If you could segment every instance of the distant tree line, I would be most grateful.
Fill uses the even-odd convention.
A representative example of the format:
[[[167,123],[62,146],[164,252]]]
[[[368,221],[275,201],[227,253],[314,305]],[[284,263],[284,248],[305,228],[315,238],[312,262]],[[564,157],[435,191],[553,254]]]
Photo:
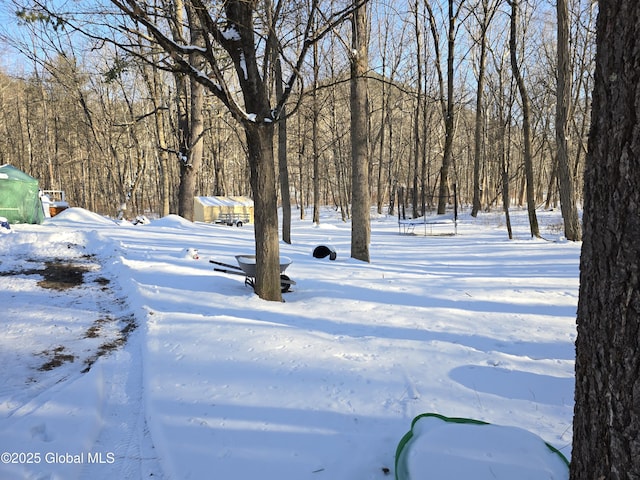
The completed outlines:
[[[456,182],[460,201],[476,211],[503,205],[526,205],[528,184],[536,206],[559,207],[559,144],[556,137],[558,43],[556,11],[545,0],[507,2],[518,11],[515,39],[509,36],[513,10],[499,0],[467,0],[428,2],[410,1],[403,3],[369,5],[368,157],[369,196],[379,213],[392,212],[402,202],[413,217],[437,206]],[[190,104],[197,88],[194,82],[176,81],[176,72],[166,69],[163,54],[146,48],[142,39],[128,39],[128,51],[95,39],[90,41],[62,27],[43,3],[40,17],[22,15],[23,37],[10,40],[22,53],[18,66],[0,75],[1,128],[0,153],[3,159],[39,178],[46,189],[65,189],[69,202],[103,214],[129,216],[190,212],[188,206],[180,208],[181,169],[195,161],[188,153],[197,139],[202,145],[192,189],[182,201],[187,202],[194,195],[251,194],[247,144],[240,123],[211,91],[202,90],[200,129],[190,141],[184,125],[194,119]],[[324,37],[302,63],[301,81],[293,86],[300,94],[288,102],[287,140],[275,146],[288,151],[288,197],[303,216],[307,206],[334,205],[347,218],[351,216],[352,177],[349,94],[349,36],[342,26],[338,34]],[[593,73],[595,8],[589,0],[568,1],[568,118],[565,138],[573,195],[580,202]],[[524,138],[523,103],[510,60],[510,40],[515,46],[516,61],[527,91],[529,140]],[[529,141],[531,179],[528,183],[525,157]]]

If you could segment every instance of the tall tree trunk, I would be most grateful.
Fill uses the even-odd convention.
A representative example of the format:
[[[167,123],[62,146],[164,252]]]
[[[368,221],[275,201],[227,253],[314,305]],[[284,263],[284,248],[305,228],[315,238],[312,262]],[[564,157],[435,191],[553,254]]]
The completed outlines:
[[[445,123],[445,142],[442,166],[440,172],[440,182],[437,214],[445,214],[449,196],[449,172],[453,158],[454,116],[454,103],[453,96],[454,84],[455,33],[456,15],[454,15],[453,0],[449,0],[448,4],[449,10],[448,44],[447,61],[447,93]]]
[[[320,110],[318,98],[318,82],[319,72],[318,45],[314,42],[313,49],[313,80],[312,103],[312,141],[313,163],[313,223],[320,224],[320,171],[319,164],[320,158],[319,147],[319,126]]]
[[[287,138],[287,121],[286,112],[283,108],[282,119],[278,124],[278,159],[280,186],[282,213],[282,237],[284,242],[288,244],[292,244],[291,235],[291,203],[289,187],[288,157]],[[276,94],[279,99],[283,93],[283,81],[281,64],[279,58],[274,61],[275,69]]]
[[[416,95],[413,125],[414,136],[413,141],[414,148],[413,155],[413,177],[412,200],[412,206],[413,218],[419,217],[419,194],[420,156],[421,147],[424,147],[420,137],[421,132],[420,125],[422,117],[420,113],[423,106],[422,97],[423,80],[422,67],[423,60],[422,56],[423,46],[421,31],[420,13],[419,8],[420,2],[416,0],[413,6],[414,12],[416,43],[416,67],[417,71],[416,84]]]
[[[204,87],[193,80],[189,80],[191,84],[190,103],[190,113],[188,126],[187,149],[180,165],[181,175],[178,197],[179,205],[179,215],[188,220],[193,221],[194,207],[194,197],[196,190],[197,178],[202,161],[204,144],[202,136],[204,128],[203,110],[204,100]]]
[[[525,83],[518,64],[517,55],[517,27],[519,7],[519,0],[510,0],[511,7],[510,48],[510,55],[513,74],[515,78],[521,98],[522,105],[523,125],[524,158],[525,174],[525,188],[531,237],[540,237],[539,227],[536,212],[534,184],[533,158],[531,144],[530,108],[528,95]]]
[[[246,120],[243,124],[245,130],[249,159],[251,183],[254,199],[254,208],[259,214],[255,215],[255,229],[256,267],[255,290],[259,297],[266,300],[281,301],[282,297],[279,275],[279,240],[277,206],[277,195],[273,146],[274,134],[274,125],[267,123],[260,124]]]
[[[385,152],[385,138],[387,126],[389,122],[390,112],[390,107],[385,90],[386,83],[383,83],[382,88],[382,95],[381,128],[379,139],[379,146],[376,193],[377,211],[379,215],[383,213],[384,193],[384,185],[383,176]],[[383,70],[384,68],[384,59],[383,61]]]
[[[195,185],[195,176],[192,181],[189,178],[189,142],[190,134],[189,111],[188,107],[189,97],[188,85],[189,81],[188,77],[180,73],[175,73],[174,78],[176,85],[176,109],[177,115],[178,155],[179,174],[178,197],[178,215],[185,216],[187,212],[185,205],[185,197],[189,197],[187,192],[189,188],[186,184],[188,181]]]
[[[335,176],[337,195],[337,199],[342,221],[346,222],[350,214],[349,205],[349,194],[347,188],[347,178],[343,151],[344,151],[341,131],[342,117],[337,110],[336,90],[335,85],[331,90],[331,123],[332,131],[335,132],[335,138],[332,138],[332,154],[334,161]]]
[[[473,195],[472,208],[471,216],[476,217],[482,205],[481,168],[482,147],[484,138],[483,130],[484,112],[484,86],[487,51],[487,32],[491,21],[497,9],[497,2],[490,7],[487,0],[482,0],[482,17],[480,25],[480,37],[479,41],[480,49],[480,56],[478,62],[478,75],[476,97],[475,128],[474,143]]]
[[[158,141],[159,153],[158,151],[159,163],[160,189],[160,215],[163,217],[169,215],[170,211],[170,194],[169,181],[170,177],[169,170],[169,157],[165,129],[164,114],[159,108],[155,118]],[[157,80],[157,72],[154,68],[154,85]]]
[[[376,189],[377,214],[382,214],[383,210],[385,185],[383,176],[385,155],[385,142],[387,127],[390,122],[391,108],[391,97],[389,94],[389,87],[386,81],[381,84],[381,111],[380,115],[381,121],[380,127],[378,161]],[[383,43],[381,49],[382,53],[381,66],[383,72],[387,71],[387,48],[389,36],[389,32],[388,23],[385,23],[384,36]],[[393,83],[393,73],[389,80]],[[388,162],[391,163],[391,158],[387,158]],[[389,203],[392,203],[391,197]]]
[[[473,194],[472,209],[471,216],[476,217],[481,207],[481,160],[483,137],[483,100],[484,74],[486,55],[486,40],[483,26],[483,31],[481,43],[481,51],[479,63],[478,79],[476,97],[475,129],[474,150],[473,188]]]
[[[595,80],[591,127],[585,171],[585,198],[583,220],[583,243],[580,267],[580,289],[577,320],[575,406],[570,480],[598,479],[619,480],[640,478],[640,352],[638,348],[640,327],[640,184],[639,156],[640,148],[640,4],[637,0],[611,0],[599,2]]]
[[[281,108],[280,119],[278,123],[278,169],[281,199],[282,213],[282,238],[285,243],[291,244],[291,206],[289,186],[288,157],[287,132],[287,121],[286,106],[284,103]],[[278,38],[273,34],[274,27],[272,27],[268,40],[272,53],[273,77],[274,79],[276,99],[280,99],[284,97],[285,86],[279,52],[280,51]],[[265,7],[269,24],[274,25],[275,18],[277,15],[277,10],[273,11],[273,5],[271,0],[265,0]]]
[[[178,214],[189,220],[193,221],[193,198],[195,194],[197,176],[202,159],[203,149],[202,134],[204,127],[203,113],[204,97],[204,87],[194,79],[179,73],[175,73],[177,97],[179,148],[180,181],[178,191]],[[194,45],[204,46],[204,33],[190,2],[185,3],[181,0],[175,5],[176,19],[176,26],[171,30],[175,40],[182,42],[182,36],[183,8],[185,8],[189,21],[190,40]],[[191,61],[198,62],[197,65],[202,66],[202,62],[197,54],[193,52],[190,56]]]
[[[570,107],[571,89],[571,74],[569,44],[569,24],[567,0],[557,0],[557,44],[557,92],[556,115],[556,135],[560,201],[564,225],[565,237],[571,241],[581,241],[581,228],[575,198],[573,176],[571,172],[567,142],[568,132],[568,119]]]
[[[305,141],[302,126],[302,115],[298,114],[297,117],[297,147],[298,145],[297,152],[298,168],[299,186],[298,191],[300,220],[304,220],[306,215],[305,188],[305,184],[304,180],[305,178],[304,165],[305,167],[304,155]]]
[[[504,146],[504,128],[501,126],[501,153],[500,151],[501,163],[502,197],[503,210],[505,214],[505,221],[509,239],[513,239],[513,235],[509,209],[510,207],[510,190],[509,167],[509,162],[507,161],[507,157]]]
[[[189,77],[189,111],[187,129],[184,133],[186,141],[186,150],[180,164],[180,186],[178,190],[178,213],[188,220],[193,221],[193,197],[195,196],[198,176],[202,162],[202,156],[204,152],[204,142],[203,138],[204,126],[204,86],[193,77]],[[202,47],[205,43],[204,32],[197,17],[193,12],[193,7],[187,1],[187,14],[189,18],[189,28],[192,44]],[[197,53],[192,53],[190,60],[193,64],[202,68],[204,63]]]
[[[363,3],[354,13],[352,24],[352,44],[350,93],[351,119],[352,171],[352,218],[351,241],[351,257],[366,262],[370,261],[369,249],[370,237],[370,207],[368,157],[369,153],[367,80],[366,76],[368,67],[368,24],[366,7]],[[358,0],[353,0],[355,5]]]
[[[163,217],[169,215],[170,211],[169,184],[169,152],[165,129],[165,123],[166,111],[164,107],[165,101],[163,88],[159,73],[159,69],[154,65],[149,65],[143,64],[141,67],[141,73],[145,81],[155,113],[154,116],[154,124],[157,143],[158,175],[158,191],[159,199],[158,204],[160,216]]]

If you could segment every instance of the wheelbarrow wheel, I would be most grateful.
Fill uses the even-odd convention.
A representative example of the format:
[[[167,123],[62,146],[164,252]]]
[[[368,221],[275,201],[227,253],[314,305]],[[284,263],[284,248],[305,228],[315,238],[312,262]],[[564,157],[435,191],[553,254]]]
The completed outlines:
[[[290,279],[287,275],[282,274],[280,275],[281,283],[281,293],[285,293],[289,291],[291,286]]]

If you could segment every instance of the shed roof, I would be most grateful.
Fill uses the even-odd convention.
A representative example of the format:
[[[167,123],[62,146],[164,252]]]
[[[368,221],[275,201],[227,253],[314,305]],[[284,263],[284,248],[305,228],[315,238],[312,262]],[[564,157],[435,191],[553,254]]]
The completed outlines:
[[[205,206],[218,207],[224,206],[228,207],[237,206],[245,206],[252,207],[254,204],[253,200],[248,197],[240,196],[200,196],[196,199]]]

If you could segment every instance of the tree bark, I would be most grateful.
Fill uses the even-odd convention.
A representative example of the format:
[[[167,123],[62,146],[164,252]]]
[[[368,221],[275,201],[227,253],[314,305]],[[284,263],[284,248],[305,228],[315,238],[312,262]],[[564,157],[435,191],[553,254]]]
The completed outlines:
[[[592,123],[585,172],[585,200],[583,218],[584,225],[577,324],[578,334],[576,344],[576,381],[571,470],[570,480],[599,479],[640,479],[640,353],[638,346],[640,335],[640,192],[640,102],[640,4],[635,0],[599,1],[595,82],[593,97]]]
[[[557,92],[556,115],[556,136],[560,200],[566,238],[571,241],[581,241],[581,228],[575,198],[573,176],[570,168],[568,148],[568,119],[570,108],[571,73],[569,45],[569,24],[567,0],[557,0],[557,15],[558,19],[557,28]]]
[[[370,239],[370,205],[368,159],[369,152],[367,82],[366,74],[368,67],[368,29],[366,8],[363,4],[355,10],[352,26],[351,87],[350,101],[351,109],[352,178],[352,218],[351,241],[351,257],[366,262],[370,261],[369,247]],[[354,7],[358,1],[354,0]]]

